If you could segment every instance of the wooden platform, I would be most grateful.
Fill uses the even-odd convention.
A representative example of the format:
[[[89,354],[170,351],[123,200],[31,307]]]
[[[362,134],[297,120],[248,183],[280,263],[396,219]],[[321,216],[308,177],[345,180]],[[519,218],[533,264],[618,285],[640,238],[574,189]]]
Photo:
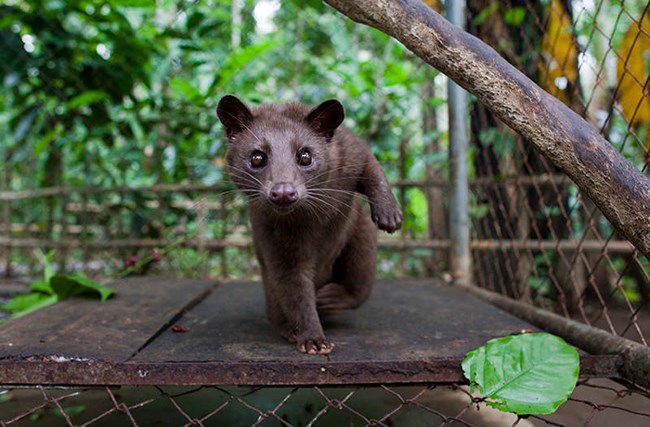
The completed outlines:
[[[378,282],[371,299],[360,309],[323,318],[325,333],[337,346],[329,357],[302,355],[293,346],[274,334],[265,316],[262,286],[256,283],[214,283],[164,277],[129,278],[115,285],[117,295],[105,303],[83,298],[71,299],[0,326],[0,385],[288,385],[463,382],[460,364],[466,353],[494,337],[515,333],[532,326],[455,288],[434,281]],[[600,362],[588,359],[583,365],[583,373]],[[186,332],[174,332],[174,324],[186,327]]]

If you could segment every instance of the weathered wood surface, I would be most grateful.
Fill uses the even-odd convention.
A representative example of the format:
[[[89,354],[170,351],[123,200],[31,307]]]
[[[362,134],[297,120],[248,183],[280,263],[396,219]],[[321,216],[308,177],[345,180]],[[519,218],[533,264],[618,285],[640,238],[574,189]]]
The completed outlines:
[[[336,346],[329,358],[311,356],[298,353],[293,345],[276,335],[265,317],[263,291],[260,284],[243,283],[222,285],[214,295],[179,320],[190,331],[182,334],[167,331],[132,360],[145,372],[146,367],[173,361],[193,362],[218,361],[234,369],[206,369],[201,375],[216,382],[270,384],[311,384],[462,381],[460,362],[466,352],[483,344],[492,337],[514,333],[530,326],[505,313],[471,298],[450,286],[424,282],[379,282],[371,299],[358,310],[338,313],[322,318],[326,335]]]
[[[103,303],[96,299],[73,298],[14,320],[0,326],[0,361],[13,360],[55,361],[76,360],[102,360],[124,362],[132,356],[172,320],[207,294],[214,285],[203,281],[178,279],[166,277],[126,278],[111,286],[116,289],[116,295]],[[5,372],[0,372],[0,383]]]
[[[531,325],[470,297],[457,289],[431,281],[411,281],[407,282],[378,282],[370,300],[358,309],[322,316],[322,322],[326,335],[337,346],[329,358],[330,362],[396,361],[455,357],[483,344],[490,338],[512,334]],[[232,283],[223,285],[208,299],[180,319],[179,323],[189,327],[189,332],[181,334],[168,330],[132,360],[144,362],[225,360],[240,361],[301,361],[322,363],[328,359],[297,353],[295,346],[275,334],[266,318],[262,284],[256,283]]]
[[[464,381],[460,364],[466,353],[493,337],[514,333],[530,325],[458,289],[433,281],[379,282],[371,299],[358,310],[327,316],[323,321],[326,334],[337,345],[330,357],[304,355],[273,333],[264,313],[263,291],[260,284],[230,283],[219,285],[212,293],[209,286],[202,282],[143,278],[128,280],[118,285],[118,297],[106,303],[82,299],[68,300],[55,307],[0,326],[0,384],[115,385],[292,385],[448,382]],[[614,359],[587,358],[582,373],[615,374]],[[187,327],[188,332],[172,332],[173,323]]]
[[[624,159],[600,134],[598,130],[561,102],[542,89],[504,59],[493,49],[478,39],[451,24],[419,0],[324,0],[329,4],[353,20],[376,28],[398,40],[419,57],[444,73],[474,95],[505,123],[525,137],[541,152],[573,180],[594,202],[619,232],[650,259],[650,181],[629,162]]]

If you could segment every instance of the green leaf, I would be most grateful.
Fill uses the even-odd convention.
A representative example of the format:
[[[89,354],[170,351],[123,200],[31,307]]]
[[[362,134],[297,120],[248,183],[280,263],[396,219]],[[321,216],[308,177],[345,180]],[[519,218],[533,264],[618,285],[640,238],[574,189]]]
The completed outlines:
[[[169,85],[174,95],[181,98],[185,98],[190,101],[200,99],[202,96],[199,90],[194,87],[189,81],[178,78],[170,80]]]
[[[114,294],[114,290],[104,286],[86,277],[77,274],[75,275],[57,275],[53,276],[50,282],[53,290],[60,299],[66,298],[79,295],[98,295],[102,301],[104,301]]]
[[[20,295],[16,296],[2,306],[3,310],[14,313],[13,317],[19,317],[41,308],[52,304],[57,301],[57,297],[54,295],[48,295],[40,293],[30,293],[28,294]]]
[[[4,16],[4,17],[0,19],[0,30],[2,30],[10,27],[10,26],[16,22],[17,18],[16,16],[10,13],[8,16]]]
[[[53,140],[60,136],[64,128],[61,124],[57,124],[57,125],[40,138],[38,140],[32,149],[32,154],[35,158],[46,149]]]
[[[481,11],[473,20],[475,25],[480,25],[487,21],[487,19],[497,11],[499,6],[499,2],[494,2],[489,6]]]
[[[216,88],[223,88],[231,79],[235,74],[245,67],[248,63],[257,58],[283,44],[284,44],[284,39],[270,39],[246,47],[238,50],[231,54],[227,59],[224,65],[219,72],[218,78],[215,78],[211,88],[211,92]]]
[[[408,198],[408,202],[404,209],[410,214],[406,215],[407,219],[406,224],[406,229],[419,233],[423,233],[427,227],[427,215],[428,209],[426,197],[422,191],[416,188],[407,190]],[[415,252],[412,253],[417,256]]]
[[[522,7],[515,7],[508,10],[504,13],[504,20],[507,24],[512,26],[516,26],[520,25],[523,21],[525,17],[526,13],[526,9]]]
[[[491,340],[485,345],[469,353],[462,363],[463,372],[473,385],[477,385],[487,404],[501,410],[521,414],[551,414],[568,399],[575,387],[579,373],[579,357],[577,351],[560,338],[547,333],[535,333],[504,337]]]
[[[413,78],[413,73],[410,66],[405,62],[392,62],[387,64],[384,74],[384,82],[385,86],[392,86],[396,85],[405,84]]]
[[[52,265],[52,261],[54,257],[55,253],[55,251],[54,250],[50,250],[47,254],[45,254],[43,259],[44,273],[44,281],[49,283],[54,275],[54,273]]]
[[[102,91],[96,91],[92,90],[90,91],[86,91],[76,96],[66,103],[66,108],[69,110],[73,110],[83,106],[89,105],[98,102],[108,99],[108,94]]]
[[[40,293],[48,295],[54,295],[54,291],[52,289],[49,281],[35,281],[31,283],[30,288],[30,293]]]
[[[436,108],[440,106],[444,105],[448,102],[446,98],[438,97],[432,97],[427,100],[427,104],[432,108]]]
[[[24,310],[29,307],[40,301],[44,297],[40,294],[25,294],[23,295],[18,295],[9,300],[8,302],[2,305],[2,309],[9,312],[18,312]]]

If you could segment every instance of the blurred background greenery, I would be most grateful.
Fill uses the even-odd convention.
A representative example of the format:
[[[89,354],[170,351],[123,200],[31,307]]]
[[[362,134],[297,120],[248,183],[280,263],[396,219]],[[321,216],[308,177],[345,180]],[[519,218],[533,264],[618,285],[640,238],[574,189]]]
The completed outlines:
[[[214,111],[220,96],[232,92],[251,104],[299,100],[314,104],[335,96],[345,104],[349,126],[369,141],[390,179],[397,180],[401,161],[407,178],[422,178],[425,159],[422,155],[424,141],[421,120],[421,85],[437,75],[395,41],[377,31],[352,24],[319,1],[198,1],[11,1],[0,8],[2,101],[0,120],[4,173],[3,190],[20,190],[50,187],[132,187],[185,183],[217,185],[225,182],[223,158],[225,146]],[[124,225],[137,236],[162,237],[186,212],[142,209],[143,198],[172,203],[176,195],[100,194],[89,201],[126,216]],[[12,222],[36,225],[48,237],[60,222],[62,199],[43,200],[32,200],[12,209]],[[412,232],[423,232],[426,204],[416,194],[406,226]],[[441,169],[445,165],[446,150],[432,155]],[[400,143],[409,145],[400,159]],[[77,224],[78,217],[62,221]],[[218,230],[217,220],[208,222]],[[429,99],[440,104],[444,99]]]
[[[375,30],[354,23],[317,0],[248,0],[204,1],[168,0],[5,0],[0,7],[0,165],[0,220],[1,276],[34,276],[42,267],[43,254],[54,248],[54,269],[84,271],[108,277],[137,262],[139,271],[162,270],[178,274],[217,277],[257,277],[243,201],[233,191],[226,177],[223,160],[225,144],[214,110],[220,96],[231,92],[251,104],[300,100],[311,104],[338,97],[347,109],[346,125],[366,140],[380,161],[406,213],[404,230],[392,237],[381,236],[380,276],[445,276],[448,241],[446,234],[446,80],[396,41]],[[578,299],[588,287],[641,302],[648,287],[647,260],[620,241],[608,223],[578,189],[487,110],[472,100],[470,161],[472,233],[477,284],[518,297]],[[538,83],[591,121],[637,167],[645,170],[650,112],[646,90],[649,66],[648,1],[469,0],[467,29],[489,44]],[[438,1],[426,1],[438,11]]]

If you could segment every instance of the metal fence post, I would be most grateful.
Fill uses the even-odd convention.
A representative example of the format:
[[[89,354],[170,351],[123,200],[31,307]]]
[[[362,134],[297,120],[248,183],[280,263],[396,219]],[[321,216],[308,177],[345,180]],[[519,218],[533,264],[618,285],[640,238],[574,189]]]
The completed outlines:
[[[469,239],[468,184],[468,138],[467,119],[468,115],[467,100],[467,93],[453,81],[449,79],[448,84],[449,139],[450,200],[449,205],[449,235],[451,243],[450,250],[450,272],[455,284],[469,284],[471,280],[471,261]],[[465,28],[465,0],[445,1],[446,18],[452,23],[461,28]]]

